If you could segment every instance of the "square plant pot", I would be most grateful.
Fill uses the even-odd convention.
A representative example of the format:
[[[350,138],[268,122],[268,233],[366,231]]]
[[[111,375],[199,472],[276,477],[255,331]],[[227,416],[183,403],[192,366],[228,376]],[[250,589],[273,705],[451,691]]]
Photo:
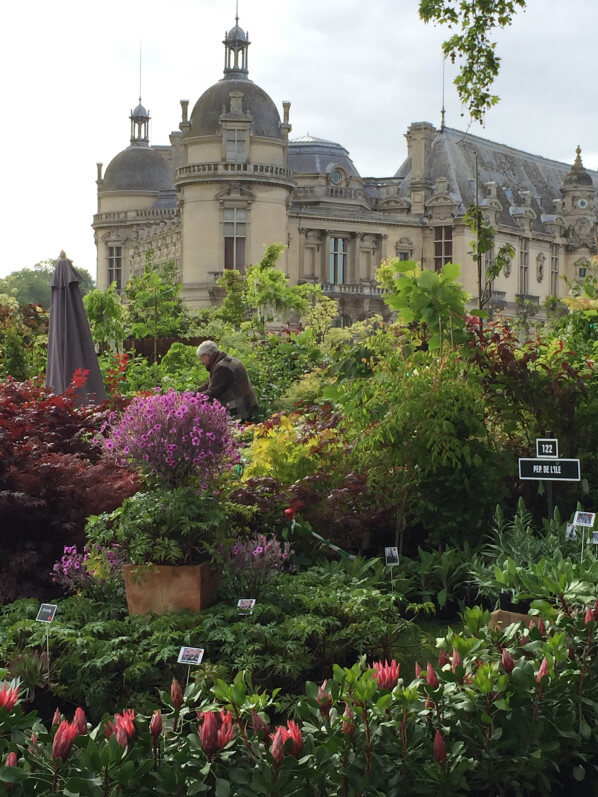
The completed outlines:
[[[215,570],[210,562],[204,562],[198,565],[182,566],[124,565],[125,584],[128,608],[131,615],[138,615],[150,613],[163,614],[169,611],[188,609],[196,613],[207,607],[213,600],[214,594],[220,583],[220,574]]]

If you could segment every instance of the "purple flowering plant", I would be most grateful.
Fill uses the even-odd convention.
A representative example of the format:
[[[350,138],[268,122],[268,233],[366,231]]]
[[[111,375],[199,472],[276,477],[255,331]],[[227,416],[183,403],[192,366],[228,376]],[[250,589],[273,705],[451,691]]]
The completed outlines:
[[[186,391],[181,393],[171,389],[162,395],[157,387],[155,394],[135,397],[119,419],[114,412],[101,430],[109,435],[99,439],[105,450],[121,464],[136,466],[170,486],[187,484],[192,479],[197,479],[202,490],[208,488],[220,474],[236,465],[240,460],[240,453],[233,437],[233,426],[223,406],[217,402],[211,402],[205,394]]]
[[[259,596],[265,585],[271,582],[288,565],[292,551],[289,542],[282,543],[273,535],[268,537],[262,533],[250,539],[238,539],[229,545],[220,547],[219,554],[222,559],[224,575],[233,591],[240,597],[255,598]]]
[[[80,553],[76,546],[65,546],[62,557],[53,566],[51,576],[52,581],[60,586],[67,592],[87,594],[98,597],[98,593],[104,593],[111,582],[120,583],[122,579],[123,558],[118,546],[107,548],[97,545],[86,545]]]

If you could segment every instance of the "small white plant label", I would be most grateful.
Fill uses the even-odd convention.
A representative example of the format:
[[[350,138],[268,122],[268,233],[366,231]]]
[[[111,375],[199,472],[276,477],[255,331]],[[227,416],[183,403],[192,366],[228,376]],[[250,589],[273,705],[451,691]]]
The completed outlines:
[[[58,606],[53,604],[48,604],[42,603],[39,610],[37,615],[36,620],[37,621],[45,623],[52,623],[56,613]]]
[[[252,614],[254,607],[256,603],[256,599],[240,598],[237,604],[240,615],[241,614],[249,615]]]
[[[396,547],[385,547],[385,557],[387,566],[391,566],[398,565],[399,561],[398,548]]]
[[[196,666],[200,664],[203,658],[204,653],[204,649],[184,646],[180,648],[180,650],[177,661],[179,663],[186,664],[190,666]]]

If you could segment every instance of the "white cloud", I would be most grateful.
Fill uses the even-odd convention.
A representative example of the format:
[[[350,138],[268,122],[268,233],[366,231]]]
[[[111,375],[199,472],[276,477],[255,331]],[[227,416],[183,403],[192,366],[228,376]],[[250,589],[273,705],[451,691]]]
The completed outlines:
[[[0,275],[58,254],[63,247],[79,266],[95,271],[95,249],[90,225],[96,202],[95,185],[96,161],[107,162],[128,144],[130,108],[137,104],[139,41],[143,41],[143,101],[152,113],[151,142],[168,144],[168,133],[179,125],[181,97],[190,100],[191,108],[201,93],[221,76],[223,62],[222,37],[234,18],[234,0],[119,0],[94,4],[71,0],[33,1],[27,4],[12,4],[6,13],[0,57],[3,78],[3,123],[0,134],[3,155],[2,216],[5,231]],[[422,24],[417,15],[417,0],[306,0],[282,3],[274,0],[240,0],[240,22],[250,32],[250,76],[272,95],[278,106],[284,98],[292,101],[293,136],[309,133],[338,141],[348,148],[361,174],[384,176],[394,172],[405,157],[404,133],[412,120],[440,121],[442,61],[439,47],[448,32]],[[526,14],[518,14],[512,27],[498,35],[502,69],[496,88],[502,102],[488,114],[484,130],[473,124],[471,131],[525,150],[570,162],[579,142],[587,167],[598,168],[598,154],[591,87],[596,85],[597,67],[589,32],[596,29],[598,6],[593,0],[571,0],[566,5],[553,0],[531,0]],[[457,70],[447,64],[447,125],[468,127],[450,82]]]

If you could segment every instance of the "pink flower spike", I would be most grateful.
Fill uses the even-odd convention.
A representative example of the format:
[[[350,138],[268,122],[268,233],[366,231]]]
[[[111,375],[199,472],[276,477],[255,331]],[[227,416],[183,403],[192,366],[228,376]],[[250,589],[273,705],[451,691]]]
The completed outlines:
[[[501,658],[501,665],[503,669],[507,674],[511,673],[515,666],[515,663],[509,651],[505,648],[503,648]]]
[[[542,662],[536,677],[536,683],[540,687],[542,679],[549,674],[548,667],[548,663],[546,657],[545,657]]]
[[[328,718],[333,702],[330,693],[326,690],[327,680],[323,680],[325,681],[319,686],[318,693],[316,700],[320,709],[321,714],[324,718]]]
[[[14,752],[10,752],[7,756],[5,762],[5,766],[10,767],[15,767],[18,765],[18,761],[17,754]]]
[[[390,664],[386,660],[384,663],[380,662],[374,662],[373,667],[375,674],[375,680],[377,681],[379,688],[383,689],[392,690],[397,684],[399,677],[400,665],[393,659]]]
[[[584,621],[586,626],[587,625],[594,620],[593,612],[589,605],[586,609]]]
[[[440,730],[437,730],[435,735],[433,748],[434,746],[434,760],[439,763],[444,763],[447,757],[446,748],[444,740]]]
[[[85,735],[87,732],[87,722],[85,713],[82,708],[78,707],[75,712],[73,722],[77,726],[79,735]]]
[[[439,681],[434,669],[432,665],[428,661],[427,668],[427,675],[426,679],[429,686],[431,686],[435,691],[439,686]]]

